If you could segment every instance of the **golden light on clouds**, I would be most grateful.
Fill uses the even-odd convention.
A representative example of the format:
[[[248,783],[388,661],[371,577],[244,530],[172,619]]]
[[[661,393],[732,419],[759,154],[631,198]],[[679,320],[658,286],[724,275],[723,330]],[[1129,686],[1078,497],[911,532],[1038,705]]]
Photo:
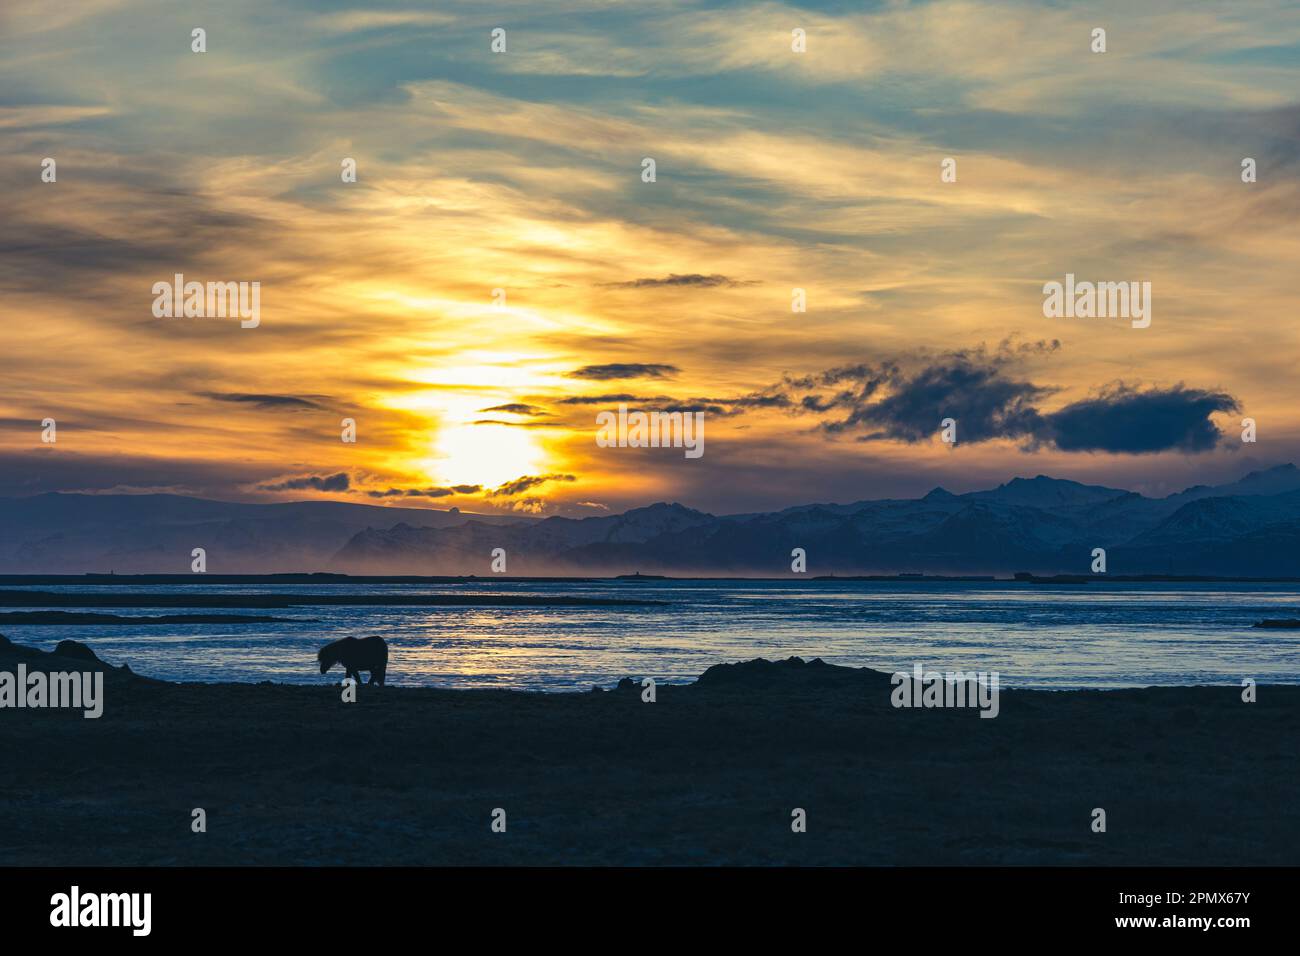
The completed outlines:
[[[266,492],[286,479],[346,473],[353,499],[472,485],[484,489],[400,503],[498,510],[515,504],[486,492],[525,477],[574,474],[527,491],[562,514],[667,499],[720,510],[858,498],[1044,472],[1128,486],[1206,482],[1243,468],[1240,451],[1179,444],[1068,453],[1035,423],[1114,384],[1219,395],[1204,413],[1225,433],[1243,413],[1258,418],[1275,462],[1292,456],[1300,425],[1290,383],[1300,338],[1289,277],[1297,251],[1294,111],[1300,26],[1286,4],[1254,3],[1249,17],[1188,10],[1179,2],[1024,5],[978,0],[892,5],[843,17],[766,3],[747,11],[624,7],[595,19],[560,4],[565,23],[519,21],[509,55],[490,59],[474,6],[395,3],[381,13],[235,1],[212,14],[210,52],[189,54],[185,11],[126,0],[48,16],[24,1],[0,38],[4,196],[0,293],[15,316],[0,393],[0,454],[30,451],[29,421],[58,416],[88,464],[67,474],[18,468],[24,487],[65,490],[157,486],[255,498],[318,494],[312,487]],[[592,443],[594,412],[621,402],[706,409],[708,453],[689,466],[667,454],[603,455]],[[1015,427],[951,451],[914,438],[916,424],[964,413],[925,390],[960,360],[1029,409]],[[1040,287],[1066,274],[1152,282],[1156,320],[1148,331],[1043,318]],[[149,286],[177,272],[202,280],[262,282],[262,325],[250,331],[217,319],[153,319]],[[1086,52],[1089,27],[1103,15],[1118,42],[1103,64]],[[788,23],[803,16],[809,53],[791,58]],[[1245,186],[1236,175],[1243,154],[1259,159],[1260,181]],[[44,156],[60,158],[58,184],[35,180]],[[818,376],[857,366],[864,376],[823,387]],[[337,440],[343,417],[359,422],[354,446]],[[956,157],[958,181],[941,183],[939,162]],[[793,287],[807,290],[808,312],[791,313]],[[640,181],[644,156],[656,158],[657,182]],[[356,159],[357,182],[340,181],[342,159]],[[94,43],[110,17],[117,43]]]

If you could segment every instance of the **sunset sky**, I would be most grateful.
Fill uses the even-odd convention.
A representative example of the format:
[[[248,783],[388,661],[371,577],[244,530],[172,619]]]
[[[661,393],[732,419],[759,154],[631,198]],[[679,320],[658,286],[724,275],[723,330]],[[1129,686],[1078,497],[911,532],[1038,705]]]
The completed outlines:
[[[3,0],[0,12],[0,297],[5,327],[0,379],[0,496],[56,491],[172,492],[251,502],[318,498],[481,511],[592,516],[665,499],[719,513],[983,487],[1038,473],[1162,494],[1300,458],[1297,291],[1300,257],[1300,10],[1294,2],[910,3],[358,3]],[[703,409],[706,450],[597,448],[595,415],[622,402],[638,409]],[[1154,306],[1150,329],[1119,319],[1043,317],[1043,284],[1069,274],[1090,281],[1150,281]],[[151,286],[178,273],[191,280],[261,282],[261,325],[243,330],[237,318],[155,318]],[[955,447],[937,436],[944,416],[959,422]],[[1258,422],[1258,444],[1239,441],[1244,416]],[[341,419],[356,419],[357,443],[340,441]],[[806,289],[807,313],[791,312],[791,289]],[[193,28],[206,29],[207,53],[190,52]],[[944,157],[957,159],[957,182],[940,181]],[[44,418],[58,421],[57,443],[41,443]],[[341,161],[356,159],[357,183],[341,182]],[[43,158],[57,160],[57,182],[41,182]],[[792,29],[807,31],[807,53],[791,51]],[[1256,160],[1258,182],[1242,183],[1244,157]],[[1107,53],[1090,50],[1095,27],[1106,29]],[[657,182],[642,182],[642,158],[656,160]],[[489,49],[495,27],[506,30],[506,53]]]

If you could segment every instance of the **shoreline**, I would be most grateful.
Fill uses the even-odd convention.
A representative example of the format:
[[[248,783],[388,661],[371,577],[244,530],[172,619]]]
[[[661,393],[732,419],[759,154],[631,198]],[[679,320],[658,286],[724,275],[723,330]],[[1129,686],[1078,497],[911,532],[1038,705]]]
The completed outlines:
[[[661,601],[615,598],[591,598],[564,596],[433,594],[311,594],[241,593],[195,594],[184,592],[159,592],[140,594],[120,594],[108,592],[74,593],[39,591],[0,591],[0,608],[138,607],[230,607],[284,609],[298,607],[374,606],[379,607],[454,607],[477,606],[528,607],[655,607],[665,605]]]
[[[278,584],[289,585],[326,584],[485,584],[606,583],[629,584],[664,582],[741,582],[799,584],[849,582],[902,583],[1059,584],[1153,583],[1300,584],[1300,576],[1235,576],[1144,574],[1036,574],[1032,573],[943,575],[900,572],[885,574],[834,575],[791,574],[782,576],[629,574],[593,576],[447,575],[354,575],[331,572],[276,572],[256,574],[164,573],[120,574],[94,572],[79,574],[0,574],[0,587],[59,585],[110,584],[116,586]]]
[[[259,615],[185,614],[174,615],[126,616],[85,612],[45,611],[30,612],[0,612],[0,626],[136,626],[190,624],[285,624],[310,623],[316,620],[311,618],[282,618]]]

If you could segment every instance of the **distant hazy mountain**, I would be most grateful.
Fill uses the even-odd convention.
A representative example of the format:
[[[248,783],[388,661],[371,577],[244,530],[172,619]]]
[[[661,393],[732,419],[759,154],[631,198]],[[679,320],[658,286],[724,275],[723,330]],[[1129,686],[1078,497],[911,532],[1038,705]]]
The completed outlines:
[[[269,505],[236,504],[175,496],[48,495],[0,501],[0,573],[188,572],[191,548],[205,547],[211,573],[290,571],[490,575],[492,550],[504,548],[509,574],[690,574],[787,575],[794,547],[806,550],[809,575],[868,573],[1088,573],[1093,548],[1105,547],[1111,574],[1159,573],[1270,576],[1300,576],[1300,471],[1288,463],[1219,487],[1198,486],[1163,498],[1043,476],[1014,479],[994,489],[955,495],[938,488],[920,498],[802,505],[771,513],[716,516],[666,502],[603,517],[526,519],[320,501]]]
[[[548,518],[526,526],[489,526],[474,520],[449,528],[400,527],[357,534],[335,557],[330,569],[360,573],[482,573],[493,548],[506,550],[508,572],[524,574],[609,574],[622,573],[783,575],[789,573],[792,548],[806,550],[809,574],[924,572],[933,573],[1089,573],[1093,548],[1105,547],[1111,574],[1162,573],[1274,576],[1300,575],[1300,473],[1286,464],[1218,488],[1198,487],[1157,500],[1127,491],[1041,476],[1015,479],[994,489],[957,495],[938,488],[919,499],[797,506],[778,512],[716,517],[675,504],[658,504],[616,516],[581,519]]]
[[[398,520],[445,528],[473,519],[485,525],[506,519],[424,509],[406,509],[327,501],[268,504],[231,503],[172,495],[92,495],[52,493],[23,498],[0,498],[0,573],[47,573],[122,572],[189,573],[193,548],[204,547],[210,573],[259,573],[326,569],[334,553],[373,524],[390,529]]]

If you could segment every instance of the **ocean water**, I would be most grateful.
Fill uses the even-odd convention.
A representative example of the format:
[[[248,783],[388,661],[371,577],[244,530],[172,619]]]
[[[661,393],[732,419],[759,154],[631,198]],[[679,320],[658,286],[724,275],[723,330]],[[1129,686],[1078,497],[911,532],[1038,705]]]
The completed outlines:
[[[314,657],[319,646],[345,636],[382,635],[390,644],[390,685],[566,690],[610,686],[623,676],[651,676],[661,682],[690,682],[712,664],[755,658],[819,657],[836,664],[909,671],[916,661],[931,669],[998,671],[1003,686],[1067,689],[1240,682],[1246,676],[1263,683],[1300,683],[1300,631],[1252,629],[1260,618],[1300,617],[1300,586],[1267,584],[1101,584],[1049,586],[1004,582],[776,582],[680,581],[530,583],[269,585],[119,587],[119,592],[221,592],[319,594],[400,592],[642,598],[664,603],[653,607],[302,607],[287,609],[63,608],[134,616],[191,613],[250,614],[292,619],[279,625],[35,626],[0,623],[0,631],[15,641],[48,649],[66,637],[87,643],[109,663],[128,663],[139,674],[183,682],[270,681],[305,684],[338,683],[342,672],[321,676]],[[115,590],[97,585],[32,588],[66,592]]]

